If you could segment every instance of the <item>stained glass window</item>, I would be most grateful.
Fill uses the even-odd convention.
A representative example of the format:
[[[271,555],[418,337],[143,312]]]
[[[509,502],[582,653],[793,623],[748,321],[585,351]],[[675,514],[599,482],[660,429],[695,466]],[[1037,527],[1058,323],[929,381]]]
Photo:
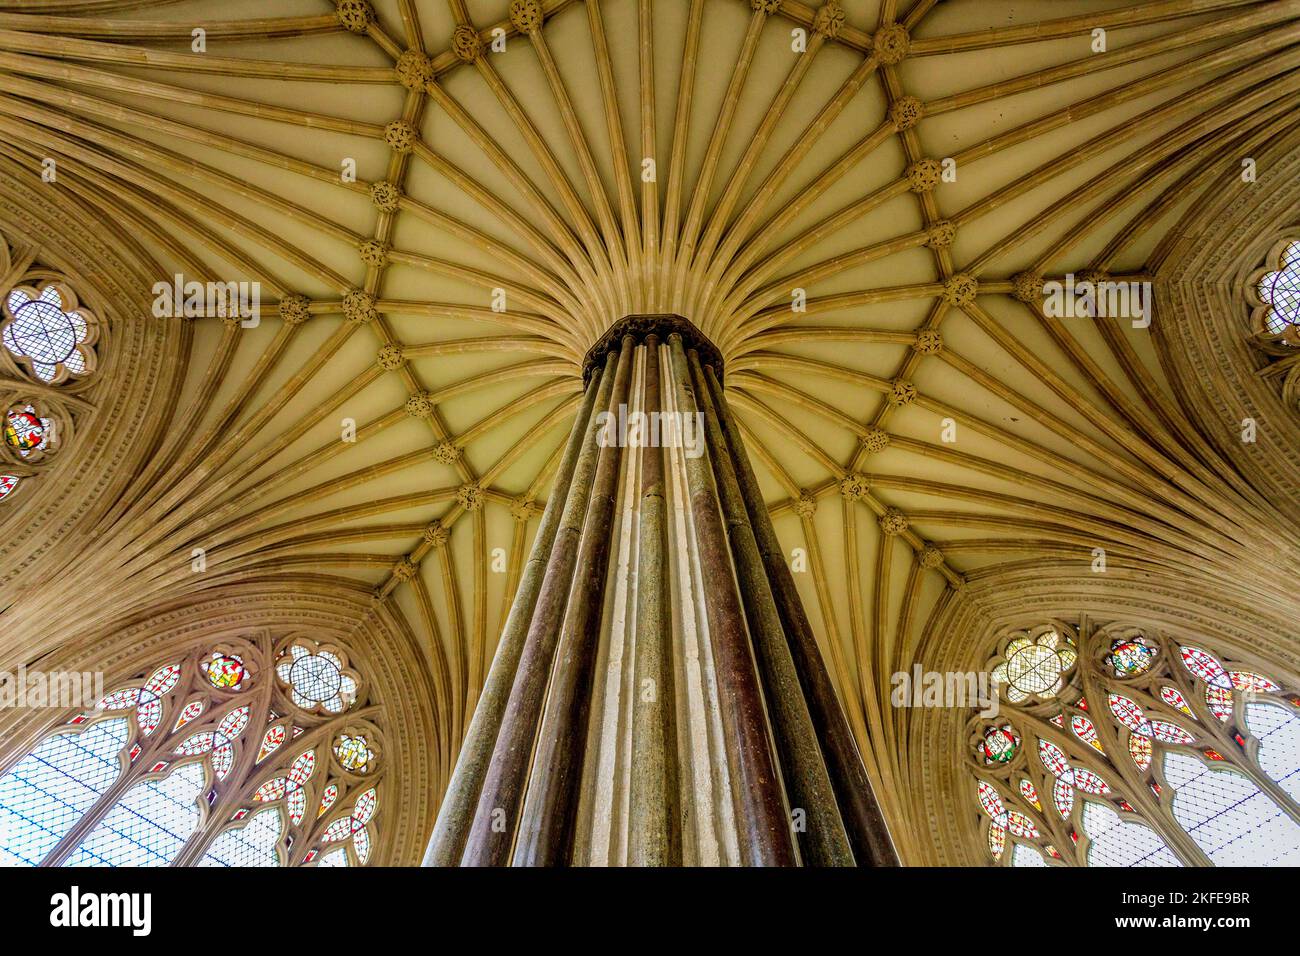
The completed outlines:
[[[43,385],[59,385],[71,377],[84,377],[94,370],[96,357],[93,345],[98,337],[98,321],[91,311],[81,306],[69,285],[49,278],[47,271],[36,269],[28,280],[36,283],[0,290],[0,354],[6,353],[16,361],[20,371]],[[0,441],[11,463],[17,461],[37,467],[43,458],[59,449],[61,416],[49,408],[44,400],[25,400],[13,405],[0,405]],[[24,480],[25,471],[16,469],[0,475],[0,501],[8,499]]]
[[[0,864],[11,865],[38,865],[70,829],[100,798],[121,772],[120,753],[128,738],[128,722],[117,717],[94,723],[77,732],[60,733],[49,737],[0,780],[0,833],[5,837],[0,852]]]
[[[200,664],[209,682],[215,688],[221,690],[240,690],[249,674],[241,657],[216,652],[206,661]]]
[[[65,862],[64,866],[164,866],[170,863],[200,821],[198,802],[205,781],[203,764],[195,762],[173,770],[160,780],[142,782],[129,790]]]
[[[1263,669],[1241,665],[1199,636],[1189,641],[1128,625],[1110,624],[1083,633],[1062,623],[1010,634],[989,666],[1007,676],[1000,689],[1006,704],[995,723],[972,716],[971,768],[978,780],[978,804],[986,852],[999,865],[1175,866],[1180,865],[1300,865],[1300,697]],[[1047,650],[1069,649],[1068,666],[1036,651],[1033,684],[1016,686],[1021,671],[1010,662],[1031,647]],[[1093,709],[1081,692],[1086,683],[1092,690]],[[999,744],[1015,736],[1015,748]],[[1040,641],[1054,635],[1050,647]]]
[[[277,677],[288,687],[291,698],[296,705],[306,710],[318,709],[331,714],[340,713],[350,707],[356,697],[358,689],[357,677],[348,667],[345,657],[339,651],[319,647],[304,641],[294,641],[276,664]]]
[[[1023,844],[1016,844],[1012,857],[1012,865],[1018,867],[1045,867],[1049,865],[1039,852]]]
[[[0,341],[19,363],[26,366],[34,377],[45,383],[56,384],[70,376],[83,377],[93,370],[95,362],[94,342],[98,336],[97,322],[93,313],[81,306],[72,290],[64,283],[47,282],[39,288],[26,286],[15,287],[5,296],[0,321]]]
[[[285,798],[289,818],[295,824],[301,823],[306,809],[306,797],[304,787],[315,769],[316,757],[314,751],[309,750],[300,755],[294,762],[285,776],[274,778],[259,788],[253,796],[254,801],[267,802]]]
[[[51,449],[55,442],[55,432],[52,420],[42,415],[33,404],[10,407],[6,413],[3,429],[3,441],[22,458],[33,458]]]
[[[351,840],[357,860],[363,864],[368,859],[371,843],[369,831],[367,826],[377,809],[377,796],[375,788],[371,788],[360,795],[350,813],[332,822],[325,830],[321,839],[325,844]]]
[[[1300,718],[1295,711],[1278,705],[1253,701],[1245,707],[1245,719],[1251,733],[1260,743],[1257,759],[1264,772],[1275,781],[1295,800],[1300,801]]]
[[[281,866],[276,850],[283,831],[283,822],[280,812],[274,808],[268,808],[253,815],[244,826],[225,830],[216,840],[210,849],[199,862],[200,866],[244,867],[249,866]]]
[[[1014,756],[1019,746],[1020,740],[1010,725],[989,727],[984,734],[983,752],[985,761],[989,764],[1007,762]]]
[[[286,738],[286,729],[282,724],[269,728],[264,735],[256,760],[259,764],[279,748]]]
[[[334,752],[340,763],[345,769],[359,773],[366,773],[370,768],[374,755],[365,736],[359,734],[355,736],[344,733],[339,738],[335,745]]]
[[[995,681],[1006,687],[1009,701],[1018,702],[1034,695],[1044,698],[1053,697],[1061,687],[1063,675],[1073,667],[1077,657],[1071,640],[1063,637],[1055,630],[1050,629],[1035,638],[1020,636],[1010,641],[1004,651],[1004,660],[995,667],[992,675]]]
[[[1071,719],[1071,728],[1077,737],[1099,752],[1105,753],[1098,735],[1095,726],[1089,718],[1081,714],[1076,714]]]
[[[1164,763],[1166,780],[1176,791],[1173,803],[1174,816],[1216,865],[1278,866],[1300,866],[1300,826],[1245,776],[1225,766],[1213,768],[1186,753],[1170,752]]]
[[[1300,240],[1286,245],[1281,254],[1278,271],[1268,272],[1259,280],[1257,288],[1259,298],[1268,307],[1263,319],[1268,333],[1281,336],[1300,324]]]
[[[1156,659],[1156,649],[1141,637],[1115,639],[1112,643],[1106,661],[1117,677],[1128,677],[1138,675],[1149,669]]]
[[[175,723],[173,729],[178,730],[202,714],[205,705],[203,701],[193,701],[185,706]]]
[[[174,659],[155,662],[105,695],[92,712],[64,714],[40,743],[0,777],[0,865],[133,866],[189,866],[364,865],[371,860],[379,830],[379,788],[361,777],[381,766],[381,730],[366,718],[352,719],[323,713],[317,700],[299,704],[268,662],[290,657],[288,640],[277,650],[270,634],[259,634],[218,650],[197,646]],[[347,707],[362,699],[362,683],[348,671],[345,656],[326,651],[339,665],[339,677],[349,676]]]
[[[1181,864],[1162,839],[1146,826],[1133,820],[1125,821],[1111,806],[1089,800],[1084,802],[1083,825],[1091,840],[1087,855],[1088,866],[1177,866]]]

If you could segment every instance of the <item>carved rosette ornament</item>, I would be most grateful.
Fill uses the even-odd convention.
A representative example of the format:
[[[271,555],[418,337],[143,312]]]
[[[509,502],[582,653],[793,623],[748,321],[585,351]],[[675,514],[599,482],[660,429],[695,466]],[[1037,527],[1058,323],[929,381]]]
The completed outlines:
[[[369,323],[378,317],[375,297],[370,293],[360,289],[355,289],[346,293],[342,301],[342,310],[345,316],[349,321],[357,323]]]
[[[836,0],[828,0],[815,14],[813,24],[814,33],[828,39],[837,38],[844,25],[845,21],[845,11]]]
[[[536,501],[530,498],[521,496],[513,499],[510,504],[510,509],[513,519],[520,522],[526,522],[541,515],[542,510]]]
[[[1095,288],[1100,284],[1110,281],[1110,274],[1103,270],[1093,269],[1086,269],[1080,271],[1076,277],[1078,282],[1086,282],[1091,284]]]
[[[942,552],[937,546],[927,542],[917,554],[917,558],[918,562],[922,568],[931,569],[936,569],[942,566],[944,562],[944,557]]]
[[[432,61],[426,54],[418,50],[406,50],[399,56],[395,66],[395,72],[401,85],[413,91],[423,91],[427,83],[434,78],[434,69]]]
[[[870,480],[867,475],[860,473],[853,473],[846,476],[840,480],[839,485],[840,494],[847,500],[852,501],[863,500],[867,495],[870,488]]]
[[[367,265],[375,267],[381,267],[387,264],[388,258],[389,246],[379,240],[369,239],[363,241],[359,247],[359,254],[363,262]]]
[[[1081,294],[1083,290],[1090,290],[1089,302],[1079,302],[1076,306],[1082,314],[1095,316],[1098,312],[1099,297],[1103,294],[1103,283],[1111,281],[1108,273],[1102,270],[1092,269],[1085,269],[1077,273],[1075,278],[1076,288]]]
[[[916,340],[913,346],[914,350],[921,354],[935,354],[942,350],[943,344],[941,335],[937,329],[923,329],[917,333]]]
[[[811,518],[815,515],[817,508],[817,498],[811,491],[803,490],[799,497],[793,500],[793,508],[796,514],[801,518]]]
[[[484,501],[484,491],[477,482],[469,482],[459,487],[456,492],[456,500],[465,511],[472,512],[479,510],[482,506]]]
[[[978,282],[974,277],[963,273],[958,273],[946,280],[943,293],[943,298],[948,304],[959,307],[969,304],[974,301],[978,291]]]
[[[435,548],[443,548],[447,543],[450,536],[450,530],[442,525],[440,521],[435,520],[428,525],[423,533],[424,540],[430,545]]]
[[[907,517],[900,509],[893,507],[887,507],[879,519],[879,525],[883,533],[888,536],[894,536],[902,534],[907,531],[909,525]]]
[[[902,25],[896,23],[883,26],[873,37],[873,51],[876,58],[882,64],[895,64],[901,61],[907,54],[910,47],[910,38],[907,30]]]
[[[1027,304],[1040,303],[1044,300],[1044,288],[1045,278],[1042,273],[1030,271],[1022,271],[1012,276],[1013,289],[1012,294],[1018,300]]]
[[[871,427],[861,436],[860,441],[865,452],[869,454],[875,454],[885,450],[889,446],[890,437],[887,431],[878,427]]]
[[[477,60],[482,52],[482,40],[478,33],[473,27],[466,25],[460,25],[453,30],[452,43],[452,50],[461,61],[468,63]]]
[[[374,9],[369,0],[338,0],[336,13],[340,23],[347,31],[358,34],[365,34],[371,25],[375,23],[377,18]]]
[[[392,212],[397,209],[401,198],[401,191],[399,187],[391,182],[381,180],[370,184],[370,194],[372,203],[380,210],[386,212]]]
[[[911,191],[915,193],[924,193],[932,191],[940,182],[942,172],[940,164],[937,160],[930,158],[924,158],[908,166],[906,173]]]
[[[298,325],[307,321],[310,317],[310,300],[305,296],[297,293],[288,295],[281,299],[278,305],[279,316],[286,325]]]
[[[539,0],[511,0],[509,8],[509,16],[512,24],[521,34],[530,35],[540,29],[543,24],[543,12]]]
[[[892,381],[890,391],[885,395],[890,406],[899,407],[911,404],[915,400],[917,393],[916,387],[911,381],[899,378]]]
[[[386,126],[384,132],[384,139],[388,146],[400,154],[410,153],[418,137],[414,127],[409,123],[403,120],[395,120]]]
[[[394,371],[402,367],[405,363],[404,351],[400,345],[389,344],[382,347],[379,351],[377,361],[379,367],[387,371]]]
[[[457,445],[450,441],[442,441],[437,444],[434,449],[434,456],[435,460],[444,465],[453,465],[462,458],[462,451]]]
[[[767,15],[771,15],[779,11],[782,0],[750,0],[751,9],[755,12],[760,12]]]
[[[903,96],[894,101],[889,107],[889,116],[895,127],[900,132],[915,127],[924,115],[924,104],[917,98],[913,96]]]
[[[419,392],[412,395],[406,400],[404,408],[408,415],[415,418],[428,418],[433,414],[434,406],[427,392]]]
[[[956,225],[949,220],[940,220],[928,227],[927,232],[926,246],[932,249],[940,249],[949,247],[955,239]]]

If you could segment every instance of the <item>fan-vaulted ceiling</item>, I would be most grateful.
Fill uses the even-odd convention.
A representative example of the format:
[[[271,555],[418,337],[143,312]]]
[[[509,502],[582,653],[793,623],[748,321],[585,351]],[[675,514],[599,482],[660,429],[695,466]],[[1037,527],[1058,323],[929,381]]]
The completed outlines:
[[[922,655],[926,619],[970,577],[1007,564],[1109,561],[1197,576],[1266,576],[1298,543],[1207,422],[1181,402],[1168,355],[1177,321],[1158,280],[1185,219],[1226,190],[1282,190],[1264,163],[1253,185],[1238,177],[1242,157],[1281,155],[1296,140],[1300,3],[1227,0],[1108,2],[625,0],[398,0],[332,1],[0,0],[0,151],[11,173],[37,181],[43,158],[57,160],[57,188],[114,224],[145,277],[259,281],[265,310],[260,325],[111,313],[111,322],[155,324],[175,374],[158,433],[127,458],[131,482],[87,524],[58,581],[14,579],[5,655],[31,659],[85,628],[217,585],[297,575],[333,575],[373,591],[414,630],[436,687],[440,762],[446,773],[486,668],[580,391],[582,355],[625,314],[671,312],[688,317],[724,351],[728,399],[742,423],[779,532],[795,564],[802,594],[890,814],[905,815],[897,784],[907,714],[888,710],[889,675]],[[1042,310],[1042,279],[1088,271],[1158,286],[1154,322],[1054,318]],[[62,609],[54,630],[41,622],[52,595]]]

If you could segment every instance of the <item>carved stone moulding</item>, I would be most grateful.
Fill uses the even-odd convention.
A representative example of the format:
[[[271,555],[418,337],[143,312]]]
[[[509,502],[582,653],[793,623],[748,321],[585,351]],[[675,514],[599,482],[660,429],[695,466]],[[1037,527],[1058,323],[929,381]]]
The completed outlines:
[[[698,352],[702,365],[713,369],[720,382],[724,379],[724,362],[720,350],[689,320],[677,314],[636,314],[627,316],[612,325],[588,351],[583,359],[583,382],[588,383],[594,370],[603,367],[606,356],[612,351],[617,351],[624,337],[631,336],[638,341],[650,334],[656,334],[663,343],[674,333],[681,336],[685,350]]]

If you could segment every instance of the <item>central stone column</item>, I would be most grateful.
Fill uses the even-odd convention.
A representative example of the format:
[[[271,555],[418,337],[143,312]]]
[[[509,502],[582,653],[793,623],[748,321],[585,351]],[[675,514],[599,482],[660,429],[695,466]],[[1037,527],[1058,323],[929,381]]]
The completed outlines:
[[[494,659],[437,821],[425,865],[896,865],[896,855],[783,556],[721,386],[722,357],[694,326],[679,316],[632,316],[614,326],[586,356],[585,393]]]

